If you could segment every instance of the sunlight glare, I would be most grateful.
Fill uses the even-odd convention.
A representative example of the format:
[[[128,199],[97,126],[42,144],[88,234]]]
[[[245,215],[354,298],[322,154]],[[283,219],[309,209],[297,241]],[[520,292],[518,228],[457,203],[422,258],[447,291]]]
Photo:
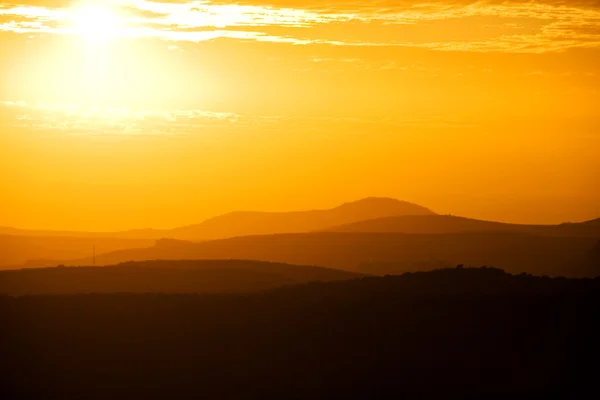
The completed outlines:
[[[105,42],[118,36],[120,29],[120,22],[118,16],[110,7],[100,2],[94,2],[90,3],[84,3],[75,7],[71,17],[73,21],[75,32],[81,37],[90,42],[99,43]]]

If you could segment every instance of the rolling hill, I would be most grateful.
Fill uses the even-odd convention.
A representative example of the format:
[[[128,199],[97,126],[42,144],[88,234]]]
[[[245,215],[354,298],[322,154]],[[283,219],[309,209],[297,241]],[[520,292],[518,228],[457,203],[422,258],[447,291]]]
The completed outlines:
[[[32,231],[0,227],[0,234],[28,236],[107,238],[123,238],[154,239],[169,238],[196,241],[218,239],[237,236],[308,232],[325,229],[344,224],[381,217],[401,215],[431,215],[435,213],[424,207],[403,201],[387,198],[376,198],[372,197],[344,204],[333,209],[289,212],[235,212],[215,217],[198,224],[172,229],[145,229],[117,232],[102,233],[84,232]]]
[[[316,266],[368,273],[379,273],[369,270],[369,266],[381,263],[394,263],[396,273],[433,269],[450,265],[464,264],[474,266],[493,266],[514,273],[526,272],[540,275],[563,276],[597,276],[600,266],[590,265],[590,253],[597,245],[598,240],[591,238],[560,237],[511,232],[481,232],[434,234],[369,233],[319,232],[311,233],[240,237],[196,243],[172,240],[159,240],[155,246],[143,249],[122,250],[97,256],[98,265],[108,265],[131,261],[162,259],[166,260],[189,259],[245,259]],[[68,261],[66,265],[90,265],[91,259]]]
[[[258,291],[287,285],[321,281],[336,281],[361,277],[361,274],[317,267],[250,261],[233,260],[149,261],[124,263],[119,265],[100,267],[65,267],[0,271],[0,294],[9,295],[80,294],[89,293],[232,293]]]
[[[140,239],[98,238],[64,237],[48,237],[22,236],[0,235],[0,270],[19,265],[36,266],[56,265],[59,260],[90,257],[93,253],[95,245],[96,254],[111,252],[116,250],[148,247],[153,244],[154,240]]]
[[[386,198],[369,198],[344,204],[334,209],[277,213],[261,212],[235,212],[210,219],[200,224],[167,230],[147,229],[104,233],[61,231],[34,231],[0,227],[0,269],[20,267],[39,267],[54,266],[62,260],[81,259],[91,256],[94,244],[98,254],[124,249],[133,249],[152,246],[157,239],[167,238],[196,241],[220,239],[237,236],[264,234],[309,232],[315,230],[321,230],[338,225],[383,216],[413,214],[433,214],[430,210],[414,204]]]
[[[543,235],[560,236],[587,237],[600,239],[600,225],[597,220],[579,223],[566,223],[558,225],[528,225],[504,223],[472,219],[448,215],[407,215],[378,218],[370,220],[360,221],[327,229],[332,232],[387,232],[415,234],[432,234],[478,232],[492,231],[503,232],[517,232]]]
[[[426,270],[460,264],[498,266],[513,272],[537,272],[573,276],[595,274],[590,256],[586,256],[600,238],[600,220],[556,225],[522,225],[478,220],[446,215],[438,215],[420,206],[387,198],[369,198],[345,204],[333,209],[282,213],[238,212],[212,218],[200,224],[169,230],[143,230],[114,233],[115,237],[104,237],[107,233],[67,238],[54,235],[43,237],[8,235],[0,236],[0,267],[48,267],[63,263],[67,265],[92,265],[91,252],[95,244],[98,264],[109,265],[133,260],[138,261],[158,259],[249,259],[274,262],[313,265],[379,274]],[[146,239],[125,239],[138,236]]]
[[[253,235],[267,235],[281,233],[297,233],[321,230],[338,225],[340,220],[348,223],[385,216],[404,215],[434,215],[432,211],[417,205],[393,199],[383,198],[367,198],[355,202],[347,203],[329,210],[320,210],[276,213],[264,212],[235,212],[210,219],[198,225],[174,229],[165,237],[169,237],[186,240],[213,239]]]

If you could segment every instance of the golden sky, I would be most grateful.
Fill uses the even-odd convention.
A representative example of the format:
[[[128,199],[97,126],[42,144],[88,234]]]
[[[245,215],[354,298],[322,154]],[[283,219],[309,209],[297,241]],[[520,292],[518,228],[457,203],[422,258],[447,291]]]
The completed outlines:
[[[367,196],[387,196],[420,203],[438,212],[502,221],[549,223],[590,219],[600,216],[600,0],[481,1],[457,0],[400,1],[384,0],[110,1],[0,0],[0,225],[44,229],[110,230],[144,227],[171,227],[198,222],[207,217],[238,209],[279,211],[328,207]]]

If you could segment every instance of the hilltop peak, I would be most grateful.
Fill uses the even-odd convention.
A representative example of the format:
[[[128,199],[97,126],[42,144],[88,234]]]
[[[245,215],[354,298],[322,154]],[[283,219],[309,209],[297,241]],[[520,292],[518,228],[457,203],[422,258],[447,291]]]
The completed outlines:
[[[390,215],[431,215],[435,214],[431,210],[416,204],[392,198],[382,197],[368,197],[356,201],[345,203],[335,208],[334,210],[340,210],[360,212],[370,211],[371,210]]]

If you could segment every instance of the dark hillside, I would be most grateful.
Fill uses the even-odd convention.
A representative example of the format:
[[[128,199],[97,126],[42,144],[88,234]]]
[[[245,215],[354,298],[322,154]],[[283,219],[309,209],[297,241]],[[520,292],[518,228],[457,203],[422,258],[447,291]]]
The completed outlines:
[[[399,267],[394,273],[434,269],[446,265],[494,266],[515,273],[525,272],[540,275],[565,276],[571,277],[596,276],[600,273],[600,266],[590,265],[589,252],[597,243],[597,239],[545,236],[508,232],[476,232],[452,234],[415,235],[396,233],[356,233],[321,232],[317,233],[239,237],[235,238],[197,243],[169,241],[159,241],[156,246],[145,249],[125,250],[102,255],[97,258],[98,265],[109,265],[133,260],[176,259],[243,259],[316,266],[354,271],[362,267],[361,273],[372,273],[363,267],[371,263],[396,263]],[[69,261],[68,265],[91,265],[91,259]]]
[[[86,398],[90,399],[173,398],[398,398],[406,394],[453,396],[498,394],[543,395],[563,393],[577,397],[595,387],[595,366],[599,352],[597,313],[600,302],[600,280],[571,280],[508,275],[495,269],[463,269],[287,287],[252,295],[91,295],[11,298],[0,296],[0,317],[7,328],[0,343],[1,389],[4,398]]]
[[[331,228],[326,231],[335,232],[365,232],[423,234],[461,233],[478,232],[510,232],[552,236],[575,237],[584,237],[600,239],[600,225],[597,220],[580,223],[568,223],[557,225],[532,225],[514,224],[480,220],[448,215],[405,215],[401,216],[384,217],[370,220],[366,220]]]
[[[65,267],[0,271],[0,294],[19,295],[102,293],[225,293],[258,291],[286,285],[304,283],[315,281],[328,281],[357,278],[361,274],[323,268],[253,261],[229,260],[186,260],[178,261],[166,260],[123,263],[118,265],[102,267]]]

